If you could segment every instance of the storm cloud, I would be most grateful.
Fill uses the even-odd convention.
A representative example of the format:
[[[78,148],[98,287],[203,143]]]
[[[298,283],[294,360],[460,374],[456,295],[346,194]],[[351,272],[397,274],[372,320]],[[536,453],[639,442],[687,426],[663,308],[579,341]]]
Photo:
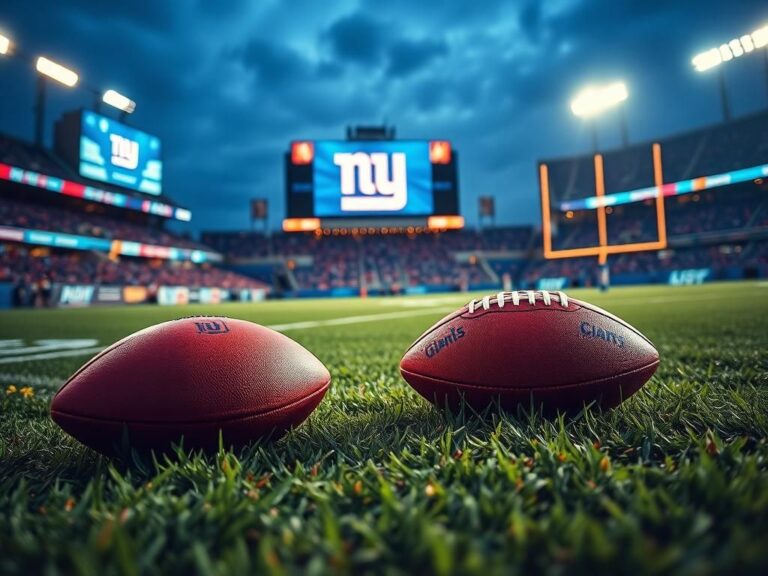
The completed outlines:
[[[672,2],[560,0],[546,1],[429,2],[353,0],[321,3],[309,0],[249,2],[245,1],[179,0],[126,2],[6,0],[0,10],[0,30],[14,39],[23,57],[0,62],[0,131],[31,140],[34,77],[29,60],[36,54],[47,54],[79,70],[84,84],[95,89],[114,88],[132,97],[139,106],[129,123],[164,139],[166,191],[170,197],[194,211],[193,229],[246,228],[249,198],[269,197],[274,227],[283,213],[283,155],[290,140],[298,138],[340,138],[347,124],[391,122],[403,138],[449,138],[461,153],[462,208],[472,224],[478,195],[495,194],[500,223],[529,223],[537,220],[537,159],[589,151],[588,130],[568,112],[568,98],[585,83],[623,78],[632,92],[627,107],[630,137],[637,142],[720,121],[716,79],[693,72],[689,58],[698,51],[754,29],[768,20],[764,2],[748,1],[727,5],[709,0]],[[726,71],[736,115],[745,114],[767,104],[761,58],[742,59]],[[93,104],[87,91],[49,90],[49,123],[65,110]],[[602,145],[618,145],[616,119],[608,114],[598,125]]]

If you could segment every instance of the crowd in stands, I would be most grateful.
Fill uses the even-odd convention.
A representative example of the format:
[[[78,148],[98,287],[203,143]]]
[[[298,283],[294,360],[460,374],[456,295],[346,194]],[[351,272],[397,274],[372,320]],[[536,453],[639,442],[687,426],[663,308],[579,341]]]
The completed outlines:
[[[124,258],[114,261],[106,257],[78,251],[51,252],[47,249],[16,245],[8,245],[0,250],[0,282],[10,283],[27,293],[37,292],[54,283],[88,285],[143,286],[155,291],[159,286],[214,287],[235,290],[267,287],[262,282],[209,265],[197,265],[187,262],[181,263],[159,260],[149,260],[134,258]]]
[[[156,245],[195,249],[205,248],[198,243],[182,236],[174,235],[160,229],[148,226],[144,226],[96,214],[9,200],[0,197],[0,225],[49,231],[101,238],[127,240]]]
[[[609,258],[610,274],[615,278],[627,275],[642,275],[648,277],[662,276],[674,270],[702,269],[706,268],[711,270],[714,278],[726,279],[730,277],[729,270],[737,270],[737,276],[741,274],[754,275],[762,269],[763,275],[768,274],[768,240],[756,240],[748,242],[732,244],[718,244],[677,248],[660,251],[649,251],[616,255]],[[575,285],[584,286],[595,285],[599,270],[596,258],[584,258],[535,261],[525,268],[523,275],[519,277],[522,285],[526,287],[534,286],[538,279],[566,277]]]
[[[522,256],[529,251],[538,237],[530,226],[493,228],[481,231],[467,230],[420,234],[327,235],[321,234],[280,234],[269,237],[255,232],[218,233],[214,232],[204,233],[202,239],[205,244],[233,258],[266,258],[273,255],[289,258],[312,257],[312,266],[296,266],[292,272],[299,288],[314,288],[324,290],[335,288],[357,288],[362,274],[366,285],[388,289],[394,286],[404,287],[418,285],[457,286],[463,283],[482,284],[492,279],[477,262],[459,263],[456,253],[472,253],[480,251],[518,252]]]
[[[432,233],[352,233],[327,230],[310,233],[266,235],[254,232],[204,232],[200,243],[166,231],[148,221],[141,224],[134,218],[111,217],[98,211],[35,202],[22,195],[0,196],[0,225],[195,249],[212,249],[225,255],[229,260],[263,267],[288,290],[375,289],[394,292],[421,285],[450,289],[498,285],[508,277],[515,287],[532,288],[539,279],[566,277],[576,285],[593,285],[600,269],[594,257],[545,261],[541,256],[541,233],[532,226],[502,227]],[[768,184],[759,180],[665,199],[669,250],[616,255],[610,257],[611,275],[659,275],[678,269],[711,268],[716,277],[726,277],[730,269],[756,270],[768,276],[768,239],[758,231],[768,229]],[[264,282],[211,266],[142,259],[111,260],[105,255],[44,249],[8,243],[0,246],[0,281],[43,289],[54,283],[151,286],[176,285],[240,289],[265,286]],[[768,111],[662,141],[664,180],[669,183],[768,163]],[[609,193],[651,186],[654,178],[650,142],[604,153],[605,190]],[[609,207],[607,214],[608,243],[616,244],[656,240],[655,201]],[[594,161],[591,155],[547,161],[554,208],[560,200],[592,196],[595,189]],[[56,176],[69,177],[73,174],[51,153],[0,135],[0,162]],[[553,245],[557,250],[597,245],[596,213],[580,211],[571,214],[557,213],[553,221]]]
[[[747,184],[729,189],[717,189],[665,199],[665,210],[668,234],[674,237],[760,228],[768,225],[768,192]],[[642,203],[623,205],[609,208],[606,218],[609,244],[652,241],[657,239],[656,214],[655,200]],[[597,228],[595,214],[581,212],[570,219],[560,216],[557,220],[557,234],[553,241],[556,248],[561,249],[594,246],[597,242]]]
[[[421,285],[456,287],[499,283],[507,273],[516,284],[529,286],[541,277],[568,277],[580,285],[593,283],[598,270],[595,258],[537,261],[541,242],[540,234],[531,227],[453,231],[436,234],[356,235],[277,234],[271,238],[255,233],[206,233],[203,240],[222,253],[237,257],[263,258],[270,254],[289,257],[308,257],[292,271],[298,289],[357,288],[362,276],[366,286],[387,288]],[[704,233],[729,233],[768,226],[768,192],[749,183],[739,187],[711,190],[679,197],[668,198],[665,202],[668,234],[672,240]],[[747,265],[752,250],[723,251],[717,246],[713,248],[681,249],[665,253],[649,252],[617,256],[611,259],[612,273],[657,273],[681,267],[705,267],[709,261],[715,270]],[[608,216],[608,239],[611,244],[651,241],[656,240],[655,203],[614,207]],[[556,249],[595,246],[598,242],[596,221],[593,214],[583,214],[572,219],[559,218],[553,243]],[[466,254],[480,254],[480,258],[467,259]]]

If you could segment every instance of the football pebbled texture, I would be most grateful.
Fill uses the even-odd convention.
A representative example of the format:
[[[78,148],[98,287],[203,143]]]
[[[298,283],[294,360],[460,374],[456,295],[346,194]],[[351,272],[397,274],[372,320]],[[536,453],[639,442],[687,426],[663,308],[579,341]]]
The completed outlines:
[[[274,437],[305,420],[322,399],[330,383],[330,374],[322,363],[300,344],[275,331],[247,321],[220,317],[190,317],[158,324],[135,333],[106,348],[80,368],[59,390],[52,401],[51,414],[54,421],[77,440],[103,453],[111,453],[123,446],[126,435],[131,447],[163,450],[182,439],[185,448],[216,449],[221,431],[224,445],[238,447],[268,435]]]
[[[476,300],[442,319],[425,332],[406,352],[400,364],[401,375],[420,394],[440,407],[457,408],[463,399],[474,409],[481,410],[497,402],[503,409],[514,410],[519,406],[541,408],[546,412],[574,412],[593,402],[604,408],[614,407],[637,391],[655,372],[659,363],[659,354],[650,341],[637,330],[617,317],[593,305],[571,298],[560,292],[525,291],[501,293]]]

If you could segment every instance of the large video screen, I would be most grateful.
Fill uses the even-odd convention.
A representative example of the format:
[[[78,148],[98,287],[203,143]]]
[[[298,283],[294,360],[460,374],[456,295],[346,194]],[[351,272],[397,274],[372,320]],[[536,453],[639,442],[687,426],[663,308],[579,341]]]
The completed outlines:
[[[79,152],[79,172],[83,177],[155,195],[162,194],[162,168],[161,143],[158,138],[91,111],[83,111],[81,117]]]
[[[294,141],[286,158],[287,217],[344,218],[420,217],[458,213],[458,195],[455,162],[457,157],[446,141],[325,141]]]

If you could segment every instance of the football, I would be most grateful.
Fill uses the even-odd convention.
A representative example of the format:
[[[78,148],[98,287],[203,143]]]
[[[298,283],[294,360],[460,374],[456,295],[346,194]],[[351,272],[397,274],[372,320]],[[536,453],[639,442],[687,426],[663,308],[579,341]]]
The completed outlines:
[[[463,397],[472,408],[480,410],[496,402],[504,409],[511,410],[517,407],[540,407],[546,412],[573,412],[593,402],[604,408],[614,407],[637,391],[655,372],[659,363],[659,354],[650,341],[637,330],[617,317],[593,305],[571,298],[560,292],[528,291],[524,292],[504,292],[473,301],[438,322],[423,334],[407,351],[400,364],[402,377],[420,394],[440,407],[456,408]]]
[[[268,435],[274,437],[305,420],[322,399],[329,385],[330,375],[324,365],[306,349],[286,336],[254,323],[230,318],[197,316],[161,323],[132,334],[102,351],[83,366],[62,386],[52,401],[51,414],[54,421],[77,440],[103,453],[110,453],[123,446],[126,439],[133,448],[162,450],[183,439],[184,448],[216,449],[221,432],[224,445],[238,447]]]

